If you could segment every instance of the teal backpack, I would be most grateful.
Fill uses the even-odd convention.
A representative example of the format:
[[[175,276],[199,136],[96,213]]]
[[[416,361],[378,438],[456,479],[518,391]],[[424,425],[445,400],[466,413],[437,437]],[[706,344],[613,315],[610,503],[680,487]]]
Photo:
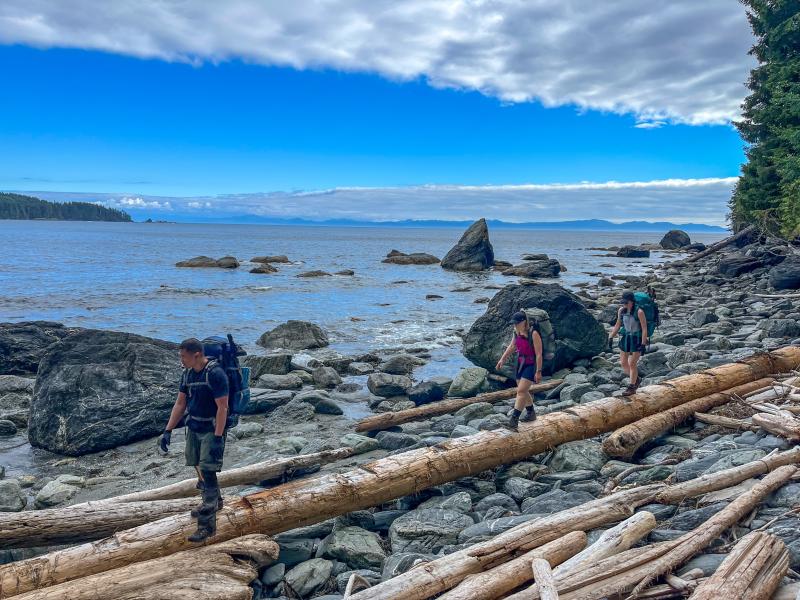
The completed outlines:
[[[634,315],[640,308],[644,312],[647,322],[647,326],[648,338],[651,338],[655,330],[660,324],[660,317],[658,304],[656,303],[654,290],[650,289],[646,292],[634,292],[635,303],[634,308]],[[625,335],[624,326],[620,332]]]

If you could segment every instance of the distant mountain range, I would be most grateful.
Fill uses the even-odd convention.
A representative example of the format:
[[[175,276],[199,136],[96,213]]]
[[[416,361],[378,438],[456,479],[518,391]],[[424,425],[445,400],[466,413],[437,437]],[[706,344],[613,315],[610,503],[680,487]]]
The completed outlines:
[[[417,220],[385,221],[378,222],[343,219],[314,220],[299,218],[279,218],[254,215],[243,215],[212,218],[205,218],[198,215],[173,215],[173,219],[180,222],[234,224],[303,225],[307,226],[354,227],[441,228],[443,227],[467,228],[473,221]],[[548,230],[664,232],[673,229],[680,229],[687,232],[704,233],[721,233],[729,231],[723,227],[692,223],[678,224],[667,222],[634,221],[619,223],[596,219],[553,222],[537,222],[513,223],[496,220],[486,220],[490,227],[498,229],[527,229]]]

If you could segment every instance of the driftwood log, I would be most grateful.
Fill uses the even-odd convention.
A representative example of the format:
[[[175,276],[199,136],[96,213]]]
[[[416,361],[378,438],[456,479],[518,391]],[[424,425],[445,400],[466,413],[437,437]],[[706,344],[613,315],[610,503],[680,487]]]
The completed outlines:
[[[800,441],[800,423],[789,411],[780,411],[780,414],[758,413],[752,416],[751,420],[754,425],[759,427],[770,433],[780,436],[792,442],[796,442]]]
[[[551,566],[545,559],[537,558],[533,560],[531,565],[534,578],[535,579],[541,600],[559,600],[559,596],[557,590]]]
[[[378,505],[386,501],[536,454],[562,443],[591,437],[685,402],[761,378],[771,373],[791,371],[800,363],[800,348],[791,346],[671,380],[668,384],[648,386],[629,398],[606,398],[540,417],[537,421],[521,426],[518,433],[496,430],[451,440],[433,447],[409,451],[362,465],[349,471],[296,481],[244,497],[224,508],[218,515],[216,543],[251,533],[273,534],[321,521],[345,513]],[[5,597],[138,562],[172,554],[191,547],[185,538],[195,529],[192,519],[187,515],[169,517],[118,533],[115,537],[58,551],[0,567],[0,596]]]
[[[695,262],[720,250],[748,235],[756,229],[756,227],[751,225],[742,230],[736,234],[713,244],[702,251],[692,255],[685,259],[671,263],[671,266],[679,266],[681,265]]]

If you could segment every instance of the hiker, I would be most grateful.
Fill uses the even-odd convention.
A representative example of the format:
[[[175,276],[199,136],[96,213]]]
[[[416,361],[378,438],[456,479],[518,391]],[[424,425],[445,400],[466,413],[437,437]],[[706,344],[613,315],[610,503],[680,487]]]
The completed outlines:
[[[203,344],[197,339],[191,338],[180,343],[179,348],[180,361],[185,369],[181,381],[178,395],[165,430],[158,444],[163,452],[168,452],[172,431],[188,412],[185,451],[186,465],[195,467],[199,476],[198,486],[202,491],[202,501],[192,513],[198,520],[197,531],[187,539],[192,542],[201,542],[216,533],[216,512],[222,508],[222,499],[216,475],[222,468],[225,440],[229,390],[228,378],[223,368],[214,360],[210,360],[205,356]]]
[[[518,311],[512,317],[511,322],[514,326],[513,338],[495,367],[497,371],[501,370],[508,357],[515,351],[517,352],[517,363],[515,372],[517,383],[517,393],[515,403],[509,420],[508,427],[516,432],[520,420],[527,422],[535,420],[536,416],[532,396],[529,391],[532,384],[541,382],[542,374],[542,339],[538,330],[529,323],[527,316],[524,311]],[[525,415],[521,416],[524,408]]]
[[[649,342],[648,334],[649,330],[645,311],[637,305],[635,296],[633,292],[625,291],[622,296],[616,322],[609,335],[609,344],[613,344],[613,338],[624,328],[619,341],[621,367],[630,380],[630,383],[622,393],[623,397],[635,394],[640,384],[640,379],[638,373],[638,363]]]

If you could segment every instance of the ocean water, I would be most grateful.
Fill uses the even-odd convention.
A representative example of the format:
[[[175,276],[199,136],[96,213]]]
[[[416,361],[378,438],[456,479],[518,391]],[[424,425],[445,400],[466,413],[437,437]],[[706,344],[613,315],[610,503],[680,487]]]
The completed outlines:
[[[485,304],[473,303],[479,297],[491,297],[498,287],[518,280],[495,272],[473,274],[446,272],[437,265],[405,266],[381,263],[389,250],[432,253],[441,259],[463,233],[458,228],[351,228],[292,226],[0,221],[0,235],[5,251],[0,257],[0,321],[53,320],[70,325],[132,332],[173,341],[229,332],[249,351],[261,351],[254,342],[264,332],[289,319],[309,320],[322,326],[330,336],[332,350],[349,355],[375,349],[428,347],[434,360],[418,372],[418,376],[449,375],[468,363],[460,354],[461,340],[457,334],[485,312]],[[660,241],[657,233],[498,230],[489,231],[497,258],[518,264],[525,253],[546,253],[562,262],[568,269],[557,281],[568,287],[598,278],[586,273],[637,274],[665,259],[658,251],[645,260],[611,258],[589,248]],[[199,255],[234,255],[244,264],[237,270],[176,268],[174,263]],[[263,275],[249,273],[251,256],[286,254],[293,264],[277,265],[279,273]],[[352,268],[356,275],[298,279],[297,274],[316,269],[331,272]],[[692,239],[708,243],[725,236],[721,234],[694,234]],[[429,294],[440,295],[442,299],[427,300]]]

